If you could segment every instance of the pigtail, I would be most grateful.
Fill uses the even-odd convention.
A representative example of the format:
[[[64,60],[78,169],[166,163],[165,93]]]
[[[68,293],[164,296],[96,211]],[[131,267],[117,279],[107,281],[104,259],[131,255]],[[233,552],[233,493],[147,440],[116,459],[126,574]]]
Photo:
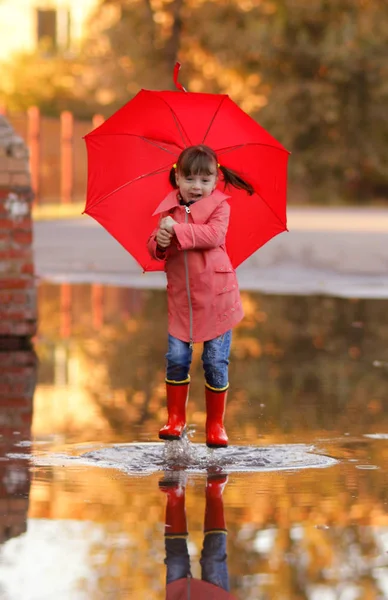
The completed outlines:
[[[177,167],[173,166],[170,171],[169,174],[169,182],[174,189],[177,189],[178,187],[176,181],[176,175],[175,177],[176,172],[176,168]]]
[[[220,165],[218,169],[222,172],[225,185],[225,187],[230,185],[238,189],[241,189],[245,191],[250,195],[253,195],[255,191],[252,185],[247,182],[239,175],[235,171],[224,166]]]

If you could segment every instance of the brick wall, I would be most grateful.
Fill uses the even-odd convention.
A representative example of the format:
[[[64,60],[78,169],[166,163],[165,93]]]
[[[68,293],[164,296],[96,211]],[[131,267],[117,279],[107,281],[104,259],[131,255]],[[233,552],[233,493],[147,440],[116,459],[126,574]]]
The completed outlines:
[[[31,206],[33,196],[31,187],[28,160],[28,149],[23,141],[14,131],[4,116],[0,115],[0,349],[5,347],[18,347],[35,333],[37,317],[36,310],[36,295],[33,260]]]
[[[36,381],[37,361],[35,353],[31,351],[19,351],[15,352],[0,352],[0,452],[2,460],[0,462],[0,544],[12,537],[16,537],[26,531],[26,526],[29,503],[30,481],[29,463],[26,457],[30,450],[33,395]]]

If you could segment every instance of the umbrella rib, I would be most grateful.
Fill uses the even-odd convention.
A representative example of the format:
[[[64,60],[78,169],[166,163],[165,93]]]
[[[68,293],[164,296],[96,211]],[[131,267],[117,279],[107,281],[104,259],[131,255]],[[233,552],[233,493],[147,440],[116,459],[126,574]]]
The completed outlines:
[[[128,133],[116,133],[112,134],[108,133],[100,133],[95,135],[104,135],[125,136],[129,136],[136,137],[146,142],[147,143],[156,147],[167,153],[172,154],[175,158],[179,155],[167,149],[162,146],[158,145],[155,141],[148,138],[147,137],[136,134]]]
[[[240,148],[253,145],[267,146],[273,148],[273,149],[287,152],[289,155],[289,151],[283,148],[277,148],[268,144],[250,143],[246,143],[248,144],[243,144],[228,148],[222,150],[217,152],[218,155],[227,153]],[[273,209],[270,205],[261,194],[260,194],[255,190],[256,193],[260,198],[267,206],[283,226],[287,229],[287,225],[286,224]]]
[[[287,230],[287,225],[279,216],[268,203],[262,195],[257,192],[256,193],[260,198],[267,206],[274,215],[279,221],[283,227]]]
[[[237,149],[242,148],[249,146],[260,146],[272,148],[272,149],[282,151],[288,153],[286,154],[291,154],[291,152],[286,149],[282,147],[278,147],[267,143],[251,142],[247,142],[249,143],[244,143],[237,145],[220,149],[221,150],[217,150],[217,155],[221,154],[225,154],[229,152],[233,151]]]
[[[165,99],[159,96],[160,100],[162,101],[167,105],[173,117],[173,119],[175,123],[179,133],[181,136],[183,144],[186,149],[187,145],[185,141],[184,136],[184,134],[191,145],[191,141],[188,135],[180,121],[172,108]]]
[[[177,155],[177,154],[160,146],[155,142],[154,141],[142,136],[139,136],[140,138],[151,145],[155,146],[160,149],[166,152],[167,153],[172,154],[175,158]]]
[[[205,143],[206,137],[207,137],[215,119],[223,103],[226,98],[226,96],[224,96],[221,101],[216,110],[211,120],[203,138],[202,143],[203,144]]]
[[[86,213],[97,205],[104,200],[122,189],[127,186],[143,178],[148,177],[169,171],[170,167],[169,165],[166,166],[151,172],[141,175],[130,181],[125,183],[101,197],[93,204],[85,209]]]

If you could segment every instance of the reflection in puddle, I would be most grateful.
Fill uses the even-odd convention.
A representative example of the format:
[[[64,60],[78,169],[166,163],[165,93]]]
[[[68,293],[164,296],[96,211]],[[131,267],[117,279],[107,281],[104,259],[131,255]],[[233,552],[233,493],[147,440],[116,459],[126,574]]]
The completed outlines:
[[[222,495],[227,542],[229,586],[237,600],[291,600],[378,599],[388,597],[388,493],[385,478],[388,461],[388,418],[386,402],[388,350],[386,344],[388,313],[385,301],[243,295],[246,319],[236,330],[232,348],[231,389],[226,422],[232,446],[210,453],[203,444],[205,419],[200,351],[194,353],[189,418],[195,435],[184,448],[156,443],[157,432],[164,418],[165,293],[88,285],[60,286],[42,284],[39,291],[40,327],[35,343],[40,362],[38,384],[34,393],[33,438],[30,433],[36,365],[30,354],[30,362],[5,364],[0,387],[0,483],[1,495],[0,596],[12,600],[130,598],[165,599],[166,589],[165,542],[167,492],[159,487],[160,480],[185,488],[185,505],[189,535],[183,554],[189,553],[191,575],[201,581],[200,557],[204,547],[207,473],[229,473]]]
[[[38,600],[54,598],[60,600],[99,598],[100,583],[96,575],[101,569],[100,556],[93,560],[93,548],[102,545],[108,545],[104,539],[106,535],[105,527],[96,523],[75,521],[70,519],[64,520],[29,519],[27,533],[21,538],[13,540],[4,546],[1,555],[0,585],[7,595],[1,597],[13,600]],[[110,539],[111,552],[115,550],[118,540]],[[130,545],[130,540],[121,539],[122,546]]]
[[[0,450],[1,454],[0,469],[0,544],[19,536],[26,531],[27,512],[29,506],[30,476],[29,465],[20,457],[26,453],[25,441],[31,438],[32,402],[36,379],[37,363],[36,355],[31,351],[23,351],[11,352],[5,351],[0,353],[0,382],[1,386],[0,401]],[[12,448],[13,454],[12,459],[7,459],[7,454]]]
[[[388,315],[385,301],[344,299],[321,297],[281,297],[244,293],[243,300],[246,317],[234,334],[230,372],[231,385],[226,415],[227,429],[233,445],[249,443],[310,442],[327,433],[341,435],[351,430],[353,436],[388,430],[388,421],[385,409],[385,392],[388,374],[386,369],[372,366],[377,361],[382,364],[388,361],[386,338]],[[43,440],[54,432],[67,441],[98,441],[111,442],[157,441],[157,432],[165,417],[164,369],[166,346],[166,294],[160,291],[104,287],[96,285],[43,285],[39,288],[40,328],[36,344],[40,359],[39,383],[35,397],[34,434]],[[205,421],[201,349],[199,344],[195,349],[192,370],[192,382],[188,410],[189,423],[195,430],[195,442],[203,442]]]
[[[182,598],[195,598],[221,600],[233,600],[234,596],[227,594],[230,590],[227,550],[227,533],[223,497],[223,492],[228,480],[227,475],[209,475],[206,480],[205,493],[205,503],[203,529],[204,532],[200,560],[201,570],[201,578],[197,579],[192,576],[191,562],[188,547],[188,529],[185,498],[186,491],[185,486],[173,479],[166,477],[159,482],[159,489],[166,495],[165,525],[164,529],[166,577],[166,600],[172,600]]]

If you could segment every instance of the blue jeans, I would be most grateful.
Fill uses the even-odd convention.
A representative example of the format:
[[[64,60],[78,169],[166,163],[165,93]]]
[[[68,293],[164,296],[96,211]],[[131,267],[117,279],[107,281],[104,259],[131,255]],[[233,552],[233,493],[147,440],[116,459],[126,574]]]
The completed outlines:
[[[202,360],[205,376],[206,383],[211,387],[218,389],[222,389],[228,385],[228,368],[232,334],[231,329],[220,336],[211,340],[204,342],[203,347]],[[167,381],[184,381],[188,378],[192,359],[192,350],[189,343],[180,340],[168,334],[168,351],[166,355],[167,362],[166,377]]]
[[[206,534],[204,539],[200,562],[201,566],[201,578],[205,581],[225,590],[229,592],[229,577],[227,564],[226,541],[226,533],[215,532]],[[165,541],[166,556],[165,563],[167,567],[167,584],[186,577],[190,574],[190,559],[187,547],[187,540],[184,538],[168,539],[168,537]]]

